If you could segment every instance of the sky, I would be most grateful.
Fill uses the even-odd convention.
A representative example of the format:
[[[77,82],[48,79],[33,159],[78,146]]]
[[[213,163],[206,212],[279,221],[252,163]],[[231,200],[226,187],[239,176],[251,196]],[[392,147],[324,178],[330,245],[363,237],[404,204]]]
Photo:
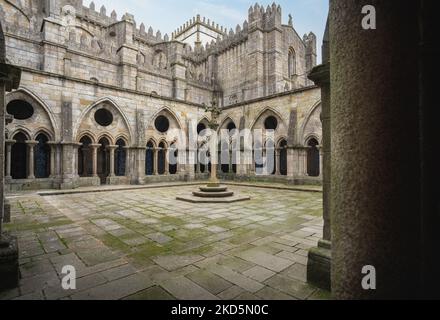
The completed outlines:
[[[143,22],[147,28],[151,25],[155,32],[160,29],[162,35],[168,33],[169,35],[179,27],[195,15],[199,14],[208,18],[225,27],[235,29],[237,23],[241,25],[247,17],[249,7],[255,4],[255,1],[241,0],[123,0],[94,0],[97,12],[103,4],[106,6],[108,15],[114,9],[117,13],[119,18],[126,12],[133,14],[138,26]],[[317,35],[318,61],[321,62],[321,46],[328,10],[328,0],[279,0],[275,2],[281,5],[283,12],[283,23],[287,25],[289,12],[293,17],[294,27],[301,37],[306,33],[312,31]],[[266,7],[273,1],[261,0],[258,3]],[[88,6],[91,0],[84,0],[84,5]]]

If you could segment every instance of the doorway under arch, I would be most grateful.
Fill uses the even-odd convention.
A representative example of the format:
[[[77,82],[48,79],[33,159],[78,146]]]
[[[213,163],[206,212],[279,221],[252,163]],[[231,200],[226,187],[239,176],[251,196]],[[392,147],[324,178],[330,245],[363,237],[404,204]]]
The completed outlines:
[[[282,140],[279,144],[279,169],[280,175],[286,176],[287,174],[287,142],[286,140]]]
[[[98,175],[101,181],[101,184],[106,184],[107,180],[107,178],[110,174],[110,153],[107,147],[111,144],[110,143],[108,139],[104,137],[99,140],[99,144],[101,145],[98,150],[97,158],[98,166],[97,165],[98,171]]]
[[[85,136],[79,140],[82,145],[78,151],[78,174],[82,177],[88,177],[93,175],[93,152],[90,147],[92,143],[91,137]]]
[[[166,167],[166,146],[164,142],[162,142],[159,144],[158,157],[158,174],[160,175],[164,175],[166,170],[165,165]]]
[[[318,177],[320,174],[320,152],[318,148],[319,144],[317,140],[313,138],[309,140],[307,145],[309,149],[308,148],[307,159],[307,174],[312,177]]]
[[[11,175],[13,179],[26,179],[28,174],[28,149],[26,144],[27,136],[23,133],[19,131],[12,139],[16,141],[11,150]]]
[[[49,138],[44,134],[42,133],[37,136],[36,140],[39,143],[35,147],[35,156],[34,160],[35,168],[35,177],[40,179],[45,178],[49,178],[50,174],[50,156],[51,150],[48,144]]]
[[[150,140],[147,144],[146,155],[145,170],[145,174],[148,176],[150,176],[154,175],[154,143],[151,141]]]
[[[126,175],[126,155],[127,157],[126,145],[125,141],[123,139],[119,139],[116,143],[117,147],[115,151],[115,174],[120,177]]]

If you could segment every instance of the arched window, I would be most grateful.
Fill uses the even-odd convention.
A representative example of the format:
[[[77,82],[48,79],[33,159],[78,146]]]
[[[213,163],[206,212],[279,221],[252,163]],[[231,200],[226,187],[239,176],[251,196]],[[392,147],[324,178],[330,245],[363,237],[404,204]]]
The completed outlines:
[[[307,163],[307,172],[309,176],[314,177],[318,177],[320,174],[320,152],[318,148],[319,144],[317,140],[313,138],[309,140],[308,144],[309,150],[308,148]]]
[[[282,140],[279,145],[280,150],[279,151],[280,155],[279,162],[280,160],[279,166],[280,170],[280,174],[286,176],[287,174],[287,142],[286,140]]]
[[[164,142],[161,142],[159,145],[158,158],[158,174],[160,175],[164,175],[165,173],[166,154],[166,146]]]
[[[16,142],[12,147],[11,152],[11,175],[13,179],[27,179],[28,157],[28,149],[26,143],[27,138],[25,134],[19,131],[13,138]]]
[[[88,177],[93,175],[93,151],[90,146],[92,144],[92,140],[88,136],[84,136],[79,142],[83,145],[79,148],[78,153],[78,174],[82,177]]]
[[[149,141],[147,145],[146,154],[145,170],[145,174],[148,176],[150,176],[154,174],[154,145],[152,141]]]
[[[115,156],[114,160],[115,162],[115,166],[116,176],[125,176],[126,174],[126,157],[127,153],[126,148],[125,150],[126,145],[125,141],[123,139],[119,139],[116,144],[118,146],[116,150],[115,151]]]
[[[39,142],[35,147],[35,154],[34,158],[35,166],[35,178],[48,178],[50,175],[50,151],[51,153],[50,147],[48,144],[49,138],[44,134],[39,134],[35,140]]]
[[[109,176],[110,172],[110,154],[108,148],[110,144],[108,139],[104,137],[105,138],[103,138],[99,140],[99,144],[101,145],[98,150],[98,174],[101,180],[101,183],[104,184],[106,183],[106,178]]]
[[[292,48],[289,49],[288,60],[288,72],[289,78],[292,78],[295,74],[296,76],[296,54],[294,49]]]

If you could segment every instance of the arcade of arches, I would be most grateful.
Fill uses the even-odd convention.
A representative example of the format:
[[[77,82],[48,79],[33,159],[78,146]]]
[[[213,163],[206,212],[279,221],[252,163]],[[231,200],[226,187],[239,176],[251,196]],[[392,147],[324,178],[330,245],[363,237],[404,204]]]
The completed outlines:
[[[6,182],[17,189],[33,180],[36,188],[40,187],[42,182],[53,182],[52,186],[56,188],[61,185],[56,183],[64,178],[67,164],[72,166],[72,176],[78,186],[106,184],[122,184],[133,183],[133,174],[140,177],[135,183],[144,183],[179,179],[192,175],[194,179],[208,177],[211,170],[210,156],[206,146],[201,143],[195,153],[196,164],[190,166],[180,161],[179,154],[173,143],[164,138],[171,129],[180,129],[179,122],[172,113],[166,110],[159,112],[145,134],[150,137],[144,147],[132,146],[129,129],[124,124],[124,118],[113,104],[108,102],[99,103],[86,113],[77,131],[83,131],[76,142],[68,144],[56,142],[53,123],[40,104],[23,93],[11,97],[6,109],[15,119],[14,123],[8,126],[6,138],[6,157],[5,166]],[[250,153],[252,165],[240,164],[244,151],[235,151],[233,137],[238,130],[235,121],[228,116],[219,130],[226,129],[230,136],[230,143],[224,142],[219,145],[219,158],[218,174],[225,178],[256,176],[279,178],[300,177],[321,179],[321,160],[319,140],[319,132],[314,136],[309,136],[302,146],[293,148],[289,146],[286,134],[286,121],[270,110],[262,113],[255,122],[254,129],[273,130],[275,134],[274,140],[267,138],[265,143],[256,140]],[[208,121],[205,117],[198,123],[197,132],[201,137],[208,126]],[[265,169],[269,154],[273,154],[274,167],[269,170]],[[32,122],[37,118],[44,118],[47,123],[36,124]],[[72,156],[68,159],[64,159],[66,150],[70,150]],[[138,169],[134,168],[139,160],[143,165]],[[93,125],[95,130],[90,130],[89,122]]]

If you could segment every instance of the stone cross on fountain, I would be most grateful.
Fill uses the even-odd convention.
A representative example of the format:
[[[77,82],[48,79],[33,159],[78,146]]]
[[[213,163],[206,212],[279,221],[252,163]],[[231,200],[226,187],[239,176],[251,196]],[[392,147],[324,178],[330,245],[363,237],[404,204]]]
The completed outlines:
[[[208,124],[209,128],[215,133],[212,134],[216,133],[219,127],[219,123],[218,120],[221,113],[222,112],[220,107],[215,99],[213,99],[210,107],[208,106],[205,107],[205,112],[207,113],[211,113],[211,119]],[[208,187],[219,187],[220,185],[219,181],[217,177],[217,163],[215,163],[211,161],[211,176],[209,184],[208,182]],[[212,153],[211,155],[211,160],[212,158]]]

